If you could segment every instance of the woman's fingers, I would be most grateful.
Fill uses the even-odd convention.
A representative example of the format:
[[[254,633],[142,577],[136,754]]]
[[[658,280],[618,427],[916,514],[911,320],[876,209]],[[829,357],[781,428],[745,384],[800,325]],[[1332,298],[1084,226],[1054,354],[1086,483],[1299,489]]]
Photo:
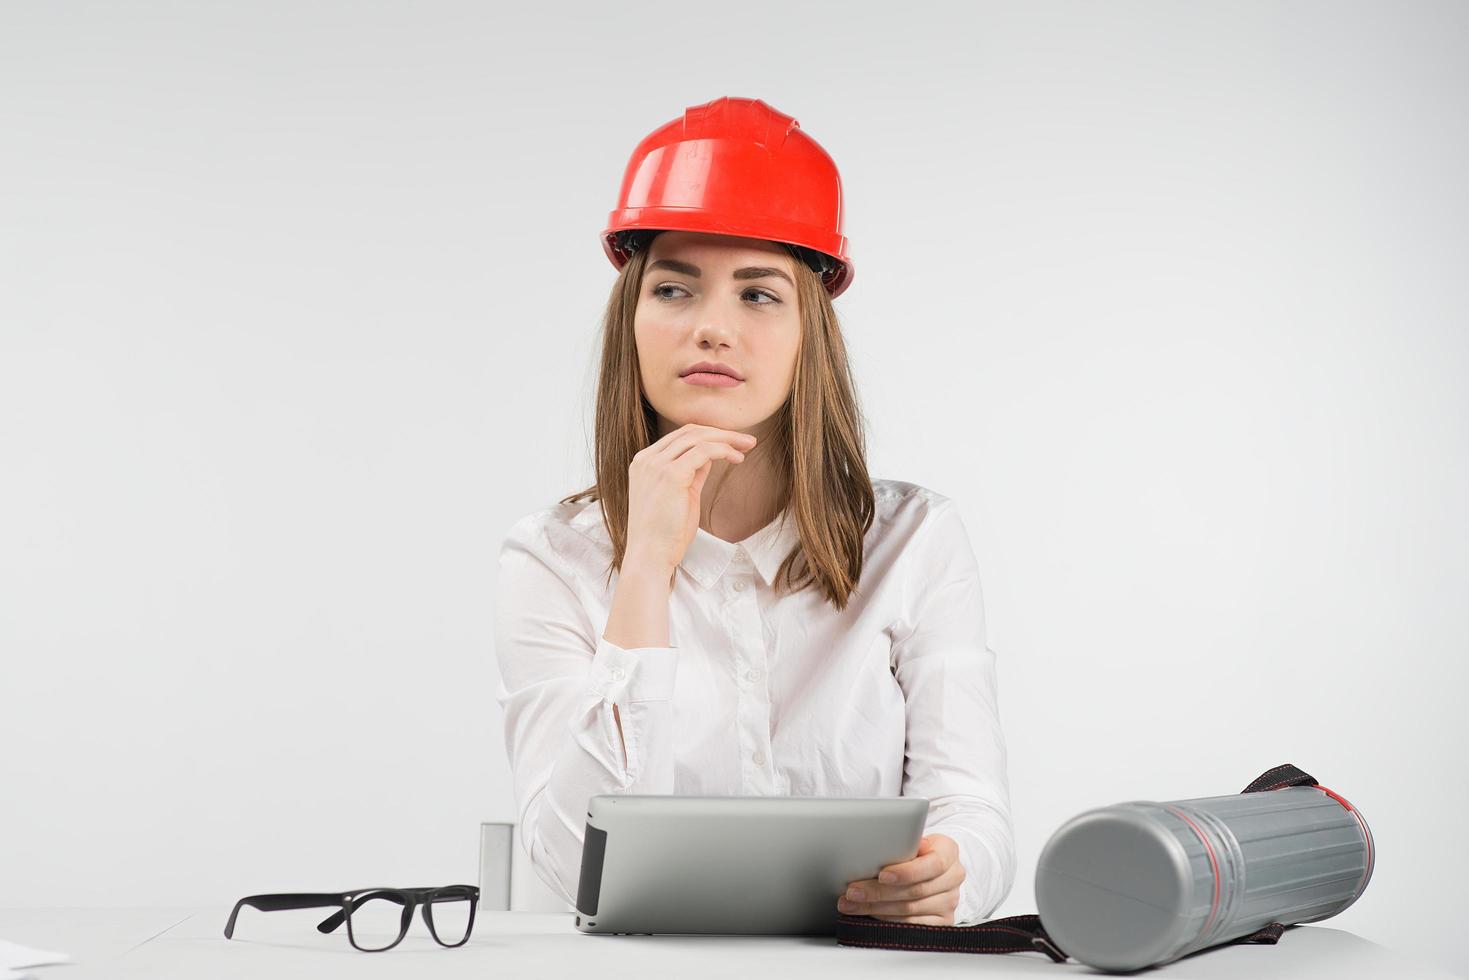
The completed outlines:
[[[963,875],[962,867],[956,865],[948,869],[938,878],[906,886],[882,886],[885,890],[879,898],[862,901],[853,901],[843,898],[839,903],[839,910],[849,914],[870,916],[881,919],[896,918],[905,921],[922,921],[921,916],[939,916],[943,924],[952,923],[954,911],[957,907]]]
[[[849,914],[866,915],[881,919],[896,918],[905,921],[922,921],[921,916],[947,917],[944,922],[950,922],[958,903],[960,886],[967,875],[960,861],[953,860],[934,877],[912,882],[913,866],[932,856],[940,856],[940,852],[930,852],[900,867],[911,882],[904,884],[880,883],[870,879],[853,883],[852,888],[862,891],[862,900],[853,900],[843,896],[838,905],[839,910]]]
[[[672,430],[646,447],[644,451],[652,455],[661,455],[675,443],[682,441],[692,433],[702,433],[712,428],[690,422],[678,428]]]
[[[752,447],[756,441],[755,437],[747,433],[690,423],[666,435],[648,448],[655,455],[666,461],[677,459],[692,446],[711,441],[721,441],[746,451]]]
[[[865,902],[849,902],[844,899],[839,903],[839,911],[852,915],[862,915],[883,919],[900,919],[904,921],[914,921],[918,917],[929,915],[942,917],[946,923],[951,922],[959,901],[959,887],[955,886],[947,890],[921,898],[899,901]]]
[[[849,899],[845,900],[864,912],[868,910],[889,911],[882,906],[922,900],[951,891],[957,891],[964,878],[963,866],[956,863],[948,868],[936,878],[907,885],[890,885],[865,882],[859,887],[864,897],[859,900]]]
[[[854,903],[855,907],[842,910],[853,914],[875,916],[895,916],[907,918],[924,914],[943,915],[952,915],[958,903],[959,892],[957,886],[943,892],[919,899],[896,901]]]
[[[692,480],[694,473],[712,459],[719,458],[729,459],[735,462],[743,461],[745,454],[723,442],[711,442],[695,446],[679,457],[671,465],[670,472],[680,473],[686,480]]]
[[[931,852],[887,870],[895,871],[896,883],[886,883],[873,879],[868,879],[852,882],[848,889],[858,889],[862,894],[858,902],[901,901],[924,897],[956,887],[964,880],[966,873],[961,862],[938,852]]]

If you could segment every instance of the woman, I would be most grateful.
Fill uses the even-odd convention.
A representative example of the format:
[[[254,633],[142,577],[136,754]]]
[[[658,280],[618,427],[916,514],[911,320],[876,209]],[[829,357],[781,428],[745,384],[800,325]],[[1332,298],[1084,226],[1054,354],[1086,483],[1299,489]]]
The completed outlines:
[[[952,500],[911,482],[868,478],[859,412],[833,301],[851,281],[837,168],[796,122],[758,100],[724,98],[693,108],[641,141],[630,162],[602,245],[619,272],[606,313],[597,408],[595,485],[515,523],[503,544],[495,605],[501,703],[522,835],[532,864],[548,886],[574,905],[588,797],[602,793],[829,796],[923,796],[931,802],[919,855],[851,886],[840,911],[917,924],[964,925],[988,918],[1013,884],[1015,858],[993,653],[986,647],[978,567]]]

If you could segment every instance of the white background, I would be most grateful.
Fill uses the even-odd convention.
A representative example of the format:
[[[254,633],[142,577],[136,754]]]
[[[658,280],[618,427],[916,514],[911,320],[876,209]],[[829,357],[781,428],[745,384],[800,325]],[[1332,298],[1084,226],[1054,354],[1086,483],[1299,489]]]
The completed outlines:
[[[1228,795],[1279,762],[1297,763],[1359,806],[1375,831],[1380,861],[1365,896],[1330,923],[1469,973],[1461,935],[1464,691],[1469,581],[1469,322],[1469,7],[1459,3],[1328,3],[694,4],[3,2],[0,17],[0,905],[229,904],[244,893],[474,881],[479,820],[514,820],[491,637],[496,551],[510,522],[588,484],[599,319],[614,273],[597,243],[629,153],[644,133],[721,94],[761,98],[793,116],[835,157],[845,180],[855,283],[838,301],[869,430],[872,475],[914,481],[958,500],[981,564],[1010,756],[1020,874],[998,916],[1033,911],[1034,860],[1050,832],[1079,810],[1116,801]]]

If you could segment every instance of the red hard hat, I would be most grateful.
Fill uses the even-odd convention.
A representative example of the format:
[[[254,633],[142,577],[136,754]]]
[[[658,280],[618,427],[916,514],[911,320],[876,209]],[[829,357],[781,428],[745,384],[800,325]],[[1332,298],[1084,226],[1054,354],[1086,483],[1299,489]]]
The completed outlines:
[[[659,230],[706,232],[787,243],[818,274],[833,299],[844,292],[853,272],[843,231],[843,198],[839,174],[829,154],[800,128],[797,121],[757,99],[724,97],[686,109],[682,117],[659,127],[637,145],[626,168],[617,204],[602,235],[603,249],[618,270],[649,236],[638,233]]]

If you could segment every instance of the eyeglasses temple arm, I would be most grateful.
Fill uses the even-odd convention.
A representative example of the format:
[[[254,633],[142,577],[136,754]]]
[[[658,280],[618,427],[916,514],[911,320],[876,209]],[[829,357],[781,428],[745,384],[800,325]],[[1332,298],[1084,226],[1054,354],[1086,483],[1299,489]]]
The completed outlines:
[[[247,905],[263,911],[269,911],[325,907],[340,907],[345,897],[340,893],[297,893],[293,894],[271,894],[248,896],[239,900],[232,911],[224,931],[226,938],[231,938],[240,909]]]

